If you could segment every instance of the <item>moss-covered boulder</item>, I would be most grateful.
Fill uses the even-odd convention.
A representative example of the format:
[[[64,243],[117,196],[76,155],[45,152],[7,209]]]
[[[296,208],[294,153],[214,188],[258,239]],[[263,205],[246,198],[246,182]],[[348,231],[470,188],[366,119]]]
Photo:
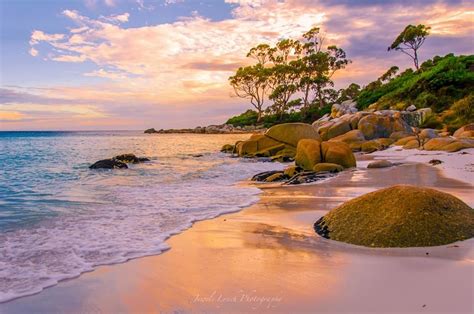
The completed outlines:
[[[226,153],[233,153],[234,151],[234,147],[235,149],[234,145],[228,144],[224,144],[226,145],[223,145],[220,151]]]
[[[313,171],[318,172],[340,172],[344,170],[344,167],[340,165],[332,163],[318,163],[313,167]]]
[[[239,156],[255,156],[259,153],[260,154],[265,154],[265,151],[271,148],[273,149],[280,150],[284,147],[283,143],[277,141],[273,139],[262,134],[253,134],[249,140],[237,142],[235,146],[235,149]]]
[[[432,189],[405,185],[397,185],[360,196],[337,207],[316,222],[314,226],[316,232],[323,237],[352,244],[373,247],[422,247],[443,245],[467,239],[474,237],[474,210],[459,199],[449,194]]]
[[[427,150],[431,151],[436,150],[443,150],[443,147],[456,141],[454,138],[448,137],[443,137],[441,138],[435,138],[428,141],[424,144],[424,149]]]
[[[403,138],[410,137],[408,136],[413,136],[413,133],[409,132],[400,131],[396,131],[391,134],[389,138],[393,139],[393,140],[397,141]]]
[[[265,132],[265,136],[266,136],[276,141],[290,145],[296,147],[298,143],[301,139],[310,139],[319,140],[320,138],[318,134],[314,128],[310,124],[300,123],[286,123],[282,124],[279,124],[272,127]]]
[[[321,143],[319,141],[311,139],[303,139],[299,141],[297,148],[295,160],[296,165],[306,170],[312,170],[314,166],[322,161]]]
[[[374,140],[370,141],[368,141],[363,143],[361,146],[361,151],[366,153],[370,153],[381,150],[383,149],[383,145],[380,143]]]
[[[288,145],[284,145],[284,148],[278,151],[274,154],[272,156],[272,160],[275,161],[285,162],[294,160],[294,159],[296,155],[296,148],[292,146]]]
[[[340,165],[346,168],[356,167],[356,160],[351,148],[350,148],[348,144],[341,142],[335,142],[322,142],[321,145],[322,161],[328,163],[332,163]]]
[[[358,128],[364,135],[366,139],[387,138],[394,132],[402,131],[407,133],[411,132],[411,128],[405,121],[400,118],[396,118],[388,115],[375,114],[371,114],[361,118],[358,124]]]

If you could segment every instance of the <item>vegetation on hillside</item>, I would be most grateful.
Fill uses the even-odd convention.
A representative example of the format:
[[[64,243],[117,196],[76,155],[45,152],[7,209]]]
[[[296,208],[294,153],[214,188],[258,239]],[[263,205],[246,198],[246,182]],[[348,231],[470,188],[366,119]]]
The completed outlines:
[[[463,125],[474,121],[474,55],[460,56],[449,54],[443,57],[437,56],[418,65],[418,51],[428,35],[429,27],[408,25],[388,49],[401,51],[413,58],[416,71],[410,68],[400,72],[398,66],[393,66],[377,79],[362,88],[354,83],[343,89],[335,90],[331,78],[335,71],[342,69],[350,62],[342,49],[332,46],[322,49],[323,38],[319,35],[319,29],[315,28],[303,35],[304,41],[282,40],[273,48],[267,45],[260,45],[250,50],[248,56],[257,60],[257,65],[239,69],[236,74],[228,79],[239,97],[239,88],[246,87],[249,92],[252,88],[257,91],[253,97],[250,92],[243,98],[249,98],[253,104],[257,100],[256,111],[249,110],[242,114],[231,118],[226,122],[238,126],[261,124],[267,127],[279,123],[300,121],[310,123],[329,112],[332,105],[348,100],[356,101],[358,109],[390,109],[403,110],[412,105],[418,108],[431,108],[434,114],[426,120],[424,127],[440,128],[444,127],[451,131]],[[265,108],[263,104],[265,100],[274,102]],[[254,81],[247,77],[252,72]]]

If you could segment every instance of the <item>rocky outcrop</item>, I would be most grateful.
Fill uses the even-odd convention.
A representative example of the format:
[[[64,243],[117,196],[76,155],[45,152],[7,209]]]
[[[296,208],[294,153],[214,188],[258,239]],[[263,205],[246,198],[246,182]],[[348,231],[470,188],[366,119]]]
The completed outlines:
[[[377,138],[387,138],[394,132],[405,132],[407,133],[411,132],[411,128],[403,119],[392,116],[381,114],[371,114],[360,119],[358,124],[358,128],[363,134],[366,139],[369,140]]]
[[[299,142],[297,147],[295,161],[296,165],[306,170],[313,170],[314,166],[322,161],[321,143],[319,141],[311,139],[304,139]]]
[[[128,169],[127,163],[134,163],[134,164],[143,162],[150,161],[150,159],[143,157],[138,157],[133,154],[122,154],[109,159],[100,160],[96,162],[89,167],[91,169]]]
[[[207,134],[238,134],[243,133],[258,132],[262,133],[266,130],[264,128],[253,126],[248,126],[242,127],[238,126],[234,127],[233,125],[227,124],[223,124],[221,125],[211,125],[204,127],[199,126],[195,128],[177,129],[161,129],[157,131],[153,128],[145,130],[144,133],[149,134],[157,133],[160,134],[184,133]]]
[[[424,108],[414,111],[404,111],[400,112],[400,117],[409,125],[413,127],[418,127],[422,125],[428,118],[432,113],[432,110],[429,108]]]
[[[113,159],[103,159],[105,160],[100,160],[96,162],[89,167],[91,169],[127,169],[128,167],[126,163]]]
[[[343,242],[370,247],[415,247],[438,246],[468,239],[474,236],[474,210],[458,198],[446,193],[431,189],[405,185],[398,185],[366,194],[351,200],[332,210],[314,224],[315,231],[323,237]]]

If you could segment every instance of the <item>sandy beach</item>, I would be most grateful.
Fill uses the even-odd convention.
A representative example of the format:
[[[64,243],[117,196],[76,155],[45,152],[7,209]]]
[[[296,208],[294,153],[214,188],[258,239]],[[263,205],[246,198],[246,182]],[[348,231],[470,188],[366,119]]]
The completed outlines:
[[[370,249],[338,243],[321,238],[314,233],[312,224],[329,210],[349,199],[380,188],[396,184],[410,184],[431,187],[454,194],[473,207],[472,185],[443,176],[440,170],[427,164],[407,162],[392,168],[365,170],[366,158],[359,157],[359,168],[344,173],[327,181],[305,186],[285,187],[274,185],[258,185],[264,190],[258,203],[237,213],[224,215],[214,219],[195,223],[192,228],[167,240],[172,249],[163,254],[133,260],[123,264],[100,267],[75,279],[64,281],[35,295],[14,300],[0,305],[1,313],[176,313],[193,312],[260,313],[264,312],[359,313],[473,313],[474,239],[440,247],[400,249]]]

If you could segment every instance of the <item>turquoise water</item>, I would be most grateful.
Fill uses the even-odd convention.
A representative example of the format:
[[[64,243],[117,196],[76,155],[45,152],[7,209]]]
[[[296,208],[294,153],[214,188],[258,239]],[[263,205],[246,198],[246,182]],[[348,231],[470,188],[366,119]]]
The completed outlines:
[[[243,139],[249,135],[217,135],[177,134],[147,135],[131,131],[114,132],[0,132],[0,302],[41,291],[45,287],[53,285],[60,280],[74,277],[99,265],[121,262],[137,257],[160,253],[167,249],[166,238],[191,226],[192,222],[213,217],[226,212],[236,211],[258,200],[259,190],[254,187],[235,184],[258,172],[283,168],[281,164],[259,162],[234,158],[218,152],[221,145]],[[151,162],[133,165],[123,170],[91,170],[87,167],[95,161],[128,152],[150,158]]]

